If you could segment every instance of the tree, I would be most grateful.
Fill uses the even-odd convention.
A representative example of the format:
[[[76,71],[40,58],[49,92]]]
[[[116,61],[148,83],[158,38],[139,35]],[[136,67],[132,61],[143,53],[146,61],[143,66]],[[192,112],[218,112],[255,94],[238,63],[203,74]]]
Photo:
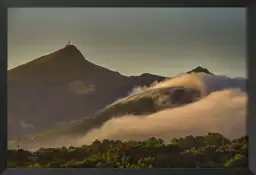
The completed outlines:
[[[204,138],[205,142],[209,145],[217,145],[219,146],[231,143],[232,142],[220,134],[218,133],[208,133],[208,134],[204,136]]]
[[[234,157],[227,161],[225,165],[224,166],[224,167],[229,168],[236,168],[240,167],[239,168],[243,167],[246,168],[247,166],[247,159],[244,155],[238,154],[234,156]]]
[[[153,168],[153,163],[155,159],[154,157],[147,157],[139,159],[138,163],[138,167],[141,168]]]
[[[210,133],[204,136],[192,136],[192,135],[180,138],[174,138],[170,144],[165,144],[163,140],[158,138],[152,137],[143,141],[134,141],[132,140],[123,142],[119,140],[104,140],[101,142],[97,140],[90,145],[77,147],[61,148],[42,148],[36,151],[37,163],[29,158],[34,155],[32,152],[24,150],[8,150],[8,167],[17,168],[22,168],[26,167],[33,168],[154,168],[218,168],[225,167],[230,168],[237,167],[241,168],[247,166],[248,140],[246,137],[236,139],[231,142],[220,134],[214,133]]]
[[[43,168],[43,166],[41,164],[37,163],[33,164],[32,164],[27,167],[29,168]]]
[[[198,144],[196,138],[190,135],[191,136],[182,137],[184,138],[178,138],[180,139],[175,138],[171,140],[171,143],[174,144],[178,145],[182,150],[186,150],[197,146]]]
[[[61,150],[61,152],[67,152],[68,149],[66,147],[62,147]]]

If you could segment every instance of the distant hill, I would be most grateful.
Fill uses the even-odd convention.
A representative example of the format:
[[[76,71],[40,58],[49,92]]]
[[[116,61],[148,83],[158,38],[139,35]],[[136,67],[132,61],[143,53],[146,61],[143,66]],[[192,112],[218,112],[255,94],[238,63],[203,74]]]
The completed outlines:
[[[212,75],[215,75],[212,73],[207,69],[200,66],[196,67],[195,69],[191,69],[193,70],[186,72],[189,73],[204,73]]]
[[[36,133],[71,121],[80,119],[91,114],[120,98],[126,96],[134,86],[147,86],[156,81],[163,81],[165,77],[149,74],[144,74],[137,76],[128,77],[94,64],[86,60],[80,51],[73,45],[69,45],[53,53],[41,57],[23,65],[17,67],[8,71],[8,136],[10,140],[28,134]]]

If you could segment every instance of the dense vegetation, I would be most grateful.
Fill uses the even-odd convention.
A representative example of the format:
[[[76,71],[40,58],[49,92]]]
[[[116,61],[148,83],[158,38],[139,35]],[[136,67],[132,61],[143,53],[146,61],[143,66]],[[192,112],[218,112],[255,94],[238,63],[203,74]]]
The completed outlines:
[[[238,167],[247,167],[248,153],[248,136],[233,140],[229,140],[218,133],[208,133],[207,135],[201,136],[188,136],[181,138],[172,139],[169,144],[165,143],[162,139],[152,137],[144,141],[130,141],[122,142],[118,140],[104,140],[101,142],[97,140],[90,145],[84,145],[80,147],[45,148],[41,148],[35,152],[26,151],[21,149],[8,151],[8,167],[48,168],[218,168],[225,167],[229,168]]]

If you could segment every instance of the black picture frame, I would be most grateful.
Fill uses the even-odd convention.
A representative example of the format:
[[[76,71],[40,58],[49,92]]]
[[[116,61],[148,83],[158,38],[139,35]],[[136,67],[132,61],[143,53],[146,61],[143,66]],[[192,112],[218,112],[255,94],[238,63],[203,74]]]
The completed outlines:
[[[228,175],[247,175],[256,173],[256,130],[256,109],[254,106],[256,103],[256,69],[253,68],[253,58],[256,58],[256,28],[255,24],[256,20],[256,0],[174,0],[170,1],[166,0],[117,0],[119,1],[111,0],[31,0],[1,0],[0,3],[0,80],[0,107],[1,111],[0,120],[0,138],[2,138],[0,144],[0,153],[1,157],[0,162],[0,172],[6,175],[39,174],[43,175],[58,174],[64,175],[67,174],[96,174],[100,175],[115,174],[142,174],[153,175],[162,174],[185,175],[195,175],[200,174],[215,175],[219,174]],[[7,12],[9,7],[228,7],[247,8],[247,49],[248,81],[247,85],[248,91],[248,120],[249,150],[249,169],[168,169],[89,169],[10,169],[6,169],[7,165],[7,80],[6,82],[7,74]]]

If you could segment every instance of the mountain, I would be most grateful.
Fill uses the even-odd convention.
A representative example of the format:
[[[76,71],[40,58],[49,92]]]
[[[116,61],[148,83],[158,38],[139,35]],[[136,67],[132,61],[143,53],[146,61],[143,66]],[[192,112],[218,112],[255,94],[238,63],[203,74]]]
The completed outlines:
[[[138,76],[132,76],[128,77],[94,64],[85,59],[81,52],[73,45],[68,46],[8,71],[8,134],[9,140],[18,140],[25,147],[30,148],[57,143],[61,144],[68,137],[74,138],[79,137],[91,130],[100,127],[107,121],[113,118],[121,117],[128,114],[142,116],[158,112],[165,109],[178,107],[192,103],[215,91],[231,88],[241,88],[246,91],[244,79],[224,77],[215,75],[207,69],[200,66],[179,76],[170,78],[145,73]],[[134,92],[137,87],[139,90]]]
[[[240,78],[231,78],[223,76],[219,76],[199,72],[201,73],[191,73],[165,80],[146,88],[139,92],[118,100],[104,108],[96,112],[89,117],[49,130],[45,131],[33,136],[23,138],[21,142],[24,147],[29,148],[51,145],[58,146],[65,145],[67,140],[78,138],[83,136],[89,131],[102,126],[106,122],[114,118],[119,118],[126,115],[135,115],[143,117],[143,116],[167,109],[179,107],[192,103],[201,99],[213,92],[219,91],[232,88],[239,89],[242,91],[246,91],[246,79]]]
[[[215,75],[212,73],[207,69],[200,66],[196,67],[195,69],[191,69],[193,70],[186,72],[189,73],[204,73],[212,75]]]
[[[73,45],[67,45],[67,46],[53,53],[41,57],[23,65],[17,67],[8,71],[8,139],[14,139],[29,134],[37,133],[47,129],[53,128],[58,125],[62,125],[71,121],[80,119],[90,115],[103,108],[107,105],[122,97],[126,96],[134,86],[147,86],[156,81],[163,81],[165,77],[149,74],[144,74],[137,76],[128,77],[94,64],[86,60],[80,51]]]
[[[73,139],[81,137],[86,133],[91,130],[99,127],[103,125],[107,121],[113,118],[121,117],[128,114],[131,115],[139,115],[141,116],[155,113],[162,110],[169,108],[173,108],[188,104],[193,102],[200,98],[200,93],[197,89],[177,87],[175,88],[166,88],[147,90],[142,92],[122,99],[117,102],[112,104],[88,117],[77,121],[72,122],[68,124],[51,129],[29,137],[23,137],[19,142],[22,148],[29,149],[36,147],[53,145],[57,147],[63,144],[65,145],[67,140]],[[14,145],[9,146],[13,148]]]

